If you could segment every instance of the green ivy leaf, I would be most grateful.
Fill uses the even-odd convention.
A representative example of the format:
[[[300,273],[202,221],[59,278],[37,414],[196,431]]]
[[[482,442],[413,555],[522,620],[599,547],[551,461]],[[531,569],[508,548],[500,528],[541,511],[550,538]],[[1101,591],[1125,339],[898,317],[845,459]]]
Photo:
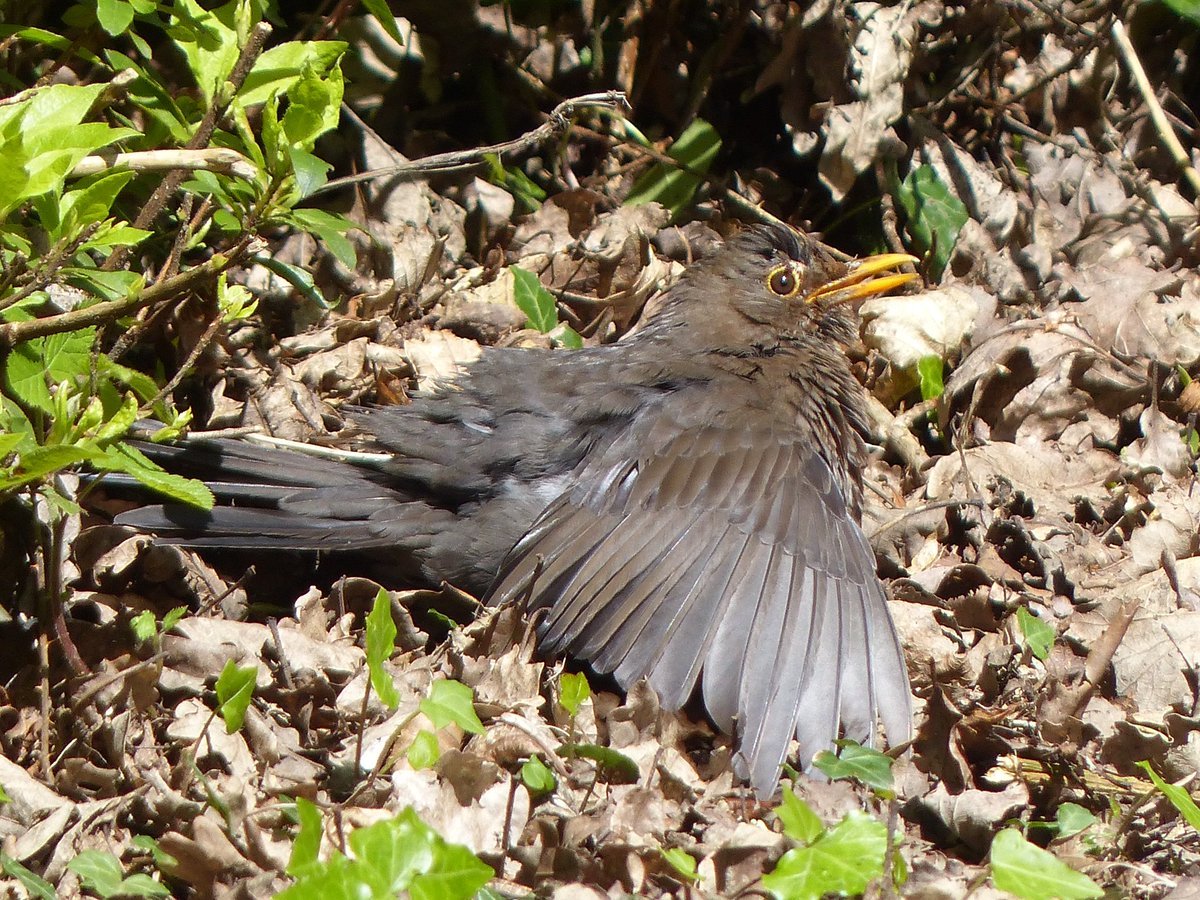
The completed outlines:
[[[465,732],[479,734],[484,733],[484,728],[474,709],[473,691],[466,685],[454,680],[444,679],[432,683],[429,696],[421,701],[420,708],[438,730],[452,723],[457,724]]]
[[[811,844],[823,834],[825,829],[820,817],[813,811],[811,807],[797,796],[792,788],[788,787],[783,790],[781,804],[774,810],[783,825],[784,834],[793,840],[807,845]]]
[[[84,850],[67,863],[67,868],[78,876],[85,887],[105,898],[116,895],[120,889],[124,874],[119,860],[111,853],[98,850]]]
[[[838,756],[826,751],[819,752],[814,760],[814,765],[833,780],[856,780],[880,793],[889,794],[893,791],[894,782],[892,768],[894,761],[885,754],[869,748],[863,747],[852,741],[838,741],[839,751]]]
[[[999,890],[1011,893],[1021,900],[1076,900],[1103,896],[1103,890],[1087,876],[1074,870],[1048,852],[1028,842],[1016,828],[1007,828],[995,836],[990,852],[993,885]]]
[[[315,804],[304,798],[296,798],[296,814],[300,826],[293,843],[286,871],[294,877],[307,870],[318,863],[320,846],[322,835],[322,819],[321,812]]]
[[[384,589],[380,588],[373,603],[373,607],[366,620],[366,651],[370,682],[382,702],[390,709],[395,709],[399,703],[399,693],[392,678],[383,665],[395,651],[395,641],[397,630],[392,614],[390,597]]]
[[[771,893],[784,900],[806,900],[831,894],[857,895],[864,893],[869,884],[882,876],[887,844],[887,827],[862,811],[852,811],[839,823],[810,845],[789,850],[780,860],[774,871],[763,876],[762,884]]]
[[[1085,808],[1075,803],[1065,802],[1060,805],[1056,811],[1056,818],[1058,837],[1065,838],[1079,833],[1089,827],[1097,821],[1097,817]]]
[[[230,658],[226,663],[216,682],[216,692],[219,706],[218,712],[225,723],[227,733],[232,734],[240,730],[254,690],[258,669],[257,665],[244,667],[239,667]]]
[[[896,198],[906,215],[906,228],[920,254],[933,252],[930,268],[930,278],[934,283],[939,280],[952,254],[959,232],[969,217],[965,206],[939,179],[935,169],[930,166],[921,166],[911,171],[895,191]]]

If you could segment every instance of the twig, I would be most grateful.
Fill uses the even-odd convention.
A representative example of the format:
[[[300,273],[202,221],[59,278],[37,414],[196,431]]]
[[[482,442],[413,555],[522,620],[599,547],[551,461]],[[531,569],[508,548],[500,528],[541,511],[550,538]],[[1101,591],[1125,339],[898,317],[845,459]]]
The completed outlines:
[[[250,179],[256,175],[257,169],[240,153],[230,148],[207,148],[203,149],[165,149],[127,153],[111,152],[102,152],[86,157],[77,164],[67,177],[80,178],[114,170],[129,170],[141,172],[169,170],[204,170]]]
[[[314,195],[323,193],[353,184],[383,178],[419,179],[446,170],[481,164],[487,154],[494,154],[501,157],[528,149],[566,132],[570,124],[570,118],[580,109],[595,108],[619,111],[627,108],[626,96],[618,90],[584,95],[566,100],[556,106],[542,125],[513,140],[478,148],[437,154],[417,160],[372,170],[332,180],[315,191]]]
[[[247,250],[250,241],[244,241],[231,252],[215,256],[200,265],[150,286],[138,294],[118,300],[103,302],[50,317],[0,324],[0,347],[10,347],[23,340],[104,324],[110,320],[148,306],[191,288],[223,272],[240,260]]]
[[[1164,111],[1155,94],[1154,90],[1120,19],[1114,19],[1111,29],[1121,59],[1129,69],[1139,93],[1147,104],[1152,121],[1165,147],[1196,195],[1200,198],[1200,173],[1192,166],[1188,155],[1175,133]]]

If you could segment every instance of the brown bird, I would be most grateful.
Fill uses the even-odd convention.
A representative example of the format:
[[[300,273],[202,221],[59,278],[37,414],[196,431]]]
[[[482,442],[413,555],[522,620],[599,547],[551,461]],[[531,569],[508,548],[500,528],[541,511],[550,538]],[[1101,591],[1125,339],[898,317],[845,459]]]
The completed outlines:
[[[734,769],[763,796],[773,792],[793,735],[802,767],[841,735],[873,743],[880,720],[894,745],[911,735],[911,699],[903,655],[860,521],[865,424],[863,396],[843,349],[856,337],[856,303],[911,279],[893,271],[912,257],[893,253],[845,264],[806,236],[782,226],[749,228],[685,273],[639,330],[614,344],[576,351],[489,349],[461,378],[416,397],[410,405],[356,410],[349,416],[385,455],[367,465],[317,459],[292,451],[221,440],[165,449],[169,466],[216,478],[214,493],[229,504],[208,512],[176,506],[142,508],[117,519],[187,545],[259,548],[385,550],[413,579],[435,584],[445,580],[504,604],[526,596],[540,616],[540,649],[547,654],[570,653],[627,687],[646,677],[667,709],[678,709],[697,691],[716,726],[738,738]]]

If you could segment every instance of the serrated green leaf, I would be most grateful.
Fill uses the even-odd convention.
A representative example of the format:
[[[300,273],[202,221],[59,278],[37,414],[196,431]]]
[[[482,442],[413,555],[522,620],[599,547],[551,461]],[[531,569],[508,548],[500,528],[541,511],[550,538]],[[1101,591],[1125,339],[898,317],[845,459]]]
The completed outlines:
[[[634,206],[656,201],[671,211],[673,220],[679,218],[690,205],[697,189],[709,170],[721,147],[720,136],[712,125],[701,119],[695,119],[671,146],[667,154],[680,165],[676,166],[657,162],[637,179],[625,201],[625,205]]]
[[[885,754],[869,748],[863,747],[852,741],[839,741],[839,751],[837,755],[824,751],[818,753],[813,764],[833,780],[856,780],[878,792],[889,793],[893,790],[894,780],[892,770],[893,760]]]
[[[772,894],[785,900],[819,898],[828,894],[858,895],[863,893],[871,882],[881,877],[887,846],[887,827],[862,811],[852,811],[844,819],[811,845],[790,850],[780,860],[774,871],[763,876],[762,884]]]
[[[145,610],[131,617],[130,622],[131,629],[137,641],[145,641],[154,637],[157,632],[157,625],[155,615],[149,610]]]
[[[5,360],[5,382],[8,390],[15,399],[28,406],[47,412],[53,412],[53,400],[46,379],[46,374],[42,353],[43,339],[38,338],[19,344],[10,352]]]
[[[548,333],[555,328],[558,323],[557,303],[553,294],[542,285],[537,275],[513,264],[509,268],[513,276],[514,288],[514,301],[518,308],[526,315],[529,326],[543,333]]]
[[[216,692],[219,706],[218,712],[225,723],[227,733],[232,734],[240,730],[254,690],[258,669],[257,665],[244,667],[238,667],[231,658],[226,663],[216,682]]]
[[[1017,623],[1024,641],[1036,658],[1043,661],[1048,658],[1053,645],[1056,634],[1055,627],[1029,612],[1026,608],[1022,607],[1017,610]]]
[[[134,447],[124,443],[117,443],[105,448],[100,452],[90,456],[92,466],[101,471],[119,472],[130,475],[151,489],[169,498],[203,509],[212,509],[214,504],[212,492],[201,481],[166,472]]]
[[[1077,900],[1103,896],[1103,891],[1092,879],[1068,866],[1050,853],[1028,842],[1016,828],[1006,828],[994,837],[990,853],[990,861],[993,885],[999,890],[1011,893],[1021,900]]]
[[[391,676],[385,669],[384,664],[395,651],[395,641],[397,630],[392,616],[390,596],[384,589],[380,588],[373,603],[373,607],[366,620],[366,649],[368,668],[371,685],[384,704],[390,709],[395,709],[399,702],[399,693]]]
[[[457,724],[465,732],[480,734],[484,732],[484,728],[474,709],[473,691],[466,685],[454,680],[444,679],[432,683],[429,696],[421,701],[420,708],[438,730],[452,723]]]

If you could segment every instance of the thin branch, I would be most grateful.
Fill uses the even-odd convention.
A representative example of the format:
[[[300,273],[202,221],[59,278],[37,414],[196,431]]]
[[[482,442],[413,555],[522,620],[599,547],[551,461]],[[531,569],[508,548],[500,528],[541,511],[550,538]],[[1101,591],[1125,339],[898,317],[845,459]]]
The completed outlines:
[[[566,132],[570,126],[570,119],[577,111],[590,108],[620,111],[627,108],[626,96],[618,90],[584,95],[563,101],[553,109],[543,124],[513,140],[478,148],[437,154],[413,161],[372,170],[332,180],[313,192],[319,194],[350,185],[382,178],[421,179],[435,173],[482,164],[486,155],[492,154],[502,157],[529,149]]]
[[[1110,29],[1122,60],[1130,71],[1138,91],[1147,105],[1154,126],[1167,151],[1196,195],[1200,198],[1200,174],[1191,164],[1189,156],[1179,140],[1155,94],[1154,90],[1120,19],[1115,19]]]
[[[231,175],[251,180],[259,171],[241,153],[229,148],[207,148],[203,149],[169,149],[124,153],[102,151],[81,160],[69,174],[67,178],[80,178],[108,171],[129,170],[140,172],[171,170],[202,170]]]

